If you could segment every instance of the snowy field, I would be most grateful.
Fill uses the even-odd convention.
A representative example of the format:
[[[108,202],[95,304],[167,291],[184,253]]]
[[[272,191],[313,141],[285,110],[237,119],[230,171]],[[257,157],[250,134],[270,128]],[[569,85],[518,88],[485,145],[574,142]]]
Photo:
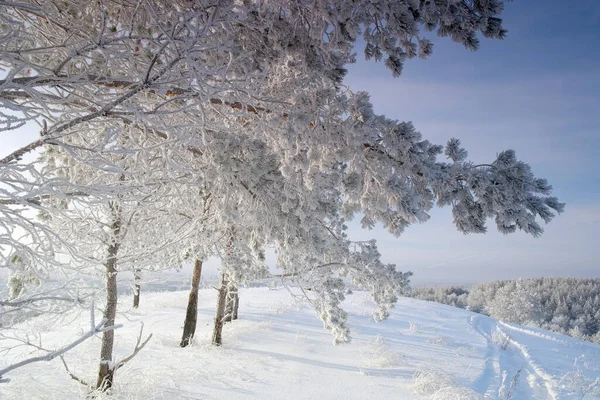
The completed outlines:
[[[504,324],[490,318],[452,307],[402,297],[387,321],[376,323],[369,317],[373,306],[366,293],[356,292],[348,296],[346,302],[353,341],[349,344],[333,346],[331,333],[326,332],[308,304],[296,299],[285,289],[254,288],[241,290],[240,319],[224,326],[224,347],[214,348],[209,344],[216,294],[211,288],[200,291],[198,330],[193,346],[182,349],[179,345],[188,291],[143,293],[140,310],[127,310],[130,298],[122,295],[117,321],[125,326],[116,331],[116,358],[124,357],[131,352],[143,321],[145,333],[154,334],[147,347],[117,373],[113,399],[513,399],[600,399],[600,346],[541,330]],[[10,373],[11,382],[0,386],[0,399],[77,399],[85,397],[87,389],[68,376],[60,359],[49,362],[33,364]],[[88,328],[90,318],[85,311],[58,316],[41,317],[16,326],[20,336],[34,342],[42,332],[40,346],[53,349],[71,341]],[[67,354],[65,359],[72,373],[89,382],[94,382],[99,354],[100,338],[93,338]],[[1,355],[0,367],[35,354],[31,349],[21,346]],[[5,349],[11,345],[3,339],[0,346]]]

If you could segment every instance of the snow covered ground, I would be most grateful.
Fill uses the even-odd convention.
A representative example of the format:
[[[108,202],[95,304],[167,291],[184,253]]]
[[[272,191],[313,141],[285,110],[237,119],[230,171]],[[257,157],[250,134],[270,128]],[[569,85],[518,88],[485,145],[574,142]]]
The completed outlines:
[[[131,352],[143,321],[145,332],[154,334],[148,346],[117,373],[113,399],[489,399],[600,399],[600,346],[542,330],[505,324],[490,318],[452,307],[403,297],[387,321],[375,323],[370,316],[373,305],[364,292],[349,294],[346,302],[353,339],[349,344],[333,346],[331,333],[326,332],[306,301],[299,302],[285,289],[254,288],[241,291],[240,319],[224,326],[224,347],[214,348],[209,344],[216,294],[211,288],[200,292],[197,336],[192,347],[181,349],[179,344],[187,297],[187,291],[143,293],[140,310],[127,309],[132,299],[122,296],[118,321],[125,326],[116,331],[116,357],[124,357]],[[33,364],[12,372],[10,383],[0,385],[0,399],[76,399],[85,397],[87,389],[67,376],[61,359]],[[84,312],[41,317],[19,325],[16,330],[20,337],[35,341],[41,333],[41,347],[54,348],[71,341],[89,327],[89,316]],[[88,382],[93,382],[96,374],[100,338],[93,338],[67,354],[65,359],[71,371]],[[36,353],[28,347],[21,346],[1,354],[0,367]],[[0,340],[0,348],[10,347],[8,340]]]

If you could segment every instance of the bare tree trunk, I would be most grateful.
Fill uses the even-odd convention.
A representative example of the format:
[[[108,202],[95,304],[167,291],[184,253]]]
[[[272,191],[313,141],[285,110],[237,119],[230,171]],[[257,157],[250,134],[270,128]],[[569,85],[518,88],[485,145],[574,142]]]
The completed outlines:
[[[104,317],[107,321],[105,326],[114,326],[117,308],[117,264],[118,260],[117,256],[121,242],[120,234],[122,225],[121,213],[119,207],[116,203],[111,201],[109,205],[113,218],[113,222],[111,226],[112,242],[108,247],[108,256],[105,264],[106,272],[106,307],[104,313]],[[103,332],[101,347],[100,363],[96,388],[102,391],[107,391],[113,386],[114,372],[115,367],[112,362],[112,357],[114,341],[114,330],[110,330]]]
[[[138,308],[139,306],[140,297],[141,283],[140,285],[141,279],[141,269],[137,268],[134,271],[134,291],[133,304],[133,308]]]
[[[197,314],[198,294],[203,261],[196,259],[193,271],[192,280],[184,325],[183,334],[180,346],[185,347],[190,344],[195,333],[197,320]]]
[[[222,260],[224,265],[221,271],[220,280],[218,291],[216,313],[213,331],[212,344],[216,346],[222,346],[222,330],[227,318],[228,306],[229,291],[230,287],[229,277],[226,269],[231,266],[233,261],[235,229],[236,227],[232,226],[228,230],[228,238],[227,240],[225,256]]]
[[[233,302],[232,287],[230,284],[227,290],[225,304],[225,310],[223,319],[224,323],[231,322],[232,318],[233,306]]]
[[[239,303],[239,292],[237,286],[235,289],[233,302],[232,319],[232,320],[236,320],[238,319]]]
[[[226,272],[222,271],[221,273],[220,286],[218,290],[217,305],[216,314],[214,322],[214,327],[213,331],[212,344],[216,346],[222,346],[222,330],[224,322],[225,316],[226,307],[226,303],[228,284],[228,278]]]

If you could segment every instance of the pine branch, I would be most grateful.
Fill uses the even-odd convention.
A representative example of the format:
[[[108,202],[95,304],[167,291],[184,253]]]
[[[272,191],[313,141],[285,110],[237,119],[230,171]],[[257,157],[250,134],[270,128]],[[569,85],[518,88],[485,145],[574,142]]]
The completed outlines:
[[[300,272],[295,272],[283,274],[270,274],[269,277],[274,278],[282,278],[297,277],[303,274],[306,274],[306,271],[302,271]],[[317,269],[319,269],[333,266],[338,265],[343,266],[347,266],[348,268],[348,264],[341,262],[332,262],[328,263],[315,266],[310,269],[310,271]]]

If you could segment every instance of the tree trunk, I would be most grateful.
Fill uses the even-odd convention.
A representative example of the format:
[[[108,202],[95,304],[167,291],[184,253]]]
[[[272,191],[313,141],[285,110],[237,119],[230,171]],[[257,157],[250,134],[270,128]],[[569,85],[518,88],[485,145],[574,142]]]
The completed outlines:
[[[239,303],[239,292],[237,286],[234,294],[233,305],[232,316],[232,320],[236,320],[238,319]]]
[[[138,308],[139,306],[140,297],[141,283],[140,285],[141,279],[141,269],[136,268],[134,271],[134,291],[133,304],[133,308]]]
[[[230,283],[227,291],[226,304],[226,308],[225,313],[224,322],[230,322],[235,319],[237,319],[237,314],[236,316],[237,310],[236,311],[237,305],[236,305],[238,289],[236,284]]]
[[[192,280],[184,325],[183,334],[180,346],[185,347],[190,344],[195,333],[197,320],[197,314],[198,294],[203,261],[196,259],[193,271]]]
[[[214,327],[213,331],[212,344],[216,346],[222,346],[222,330],[224,322],[225,316],[228,284],[228,280],[227,275],[223,270],[221,273],[220,286],[218,290],[217,305],[216,314],[214,322]]]
[[[233,299],[232,288],[230,285],[227,289],[227,291],[225,303],[225,308],[224,315],[223,319],[224,323],[231,322],[232,318],[233,306]]]
[[[108,256],[105,264],[106,272],[106,307],[104,313],[104,317],[107,321],[104,326],[114,326],[117,308],[117,257],[120,245],[120,234],[122,223],[119,206],[110,201],[109,205],[113,218],[111,229],[113,242],[108,246]],[[114,341],[114,330],[103,331],[102,339],[99,370],[96,388],[104,392],[109,390],[113,386],[114,372],[115,367],[112,361],[112,357]]]

